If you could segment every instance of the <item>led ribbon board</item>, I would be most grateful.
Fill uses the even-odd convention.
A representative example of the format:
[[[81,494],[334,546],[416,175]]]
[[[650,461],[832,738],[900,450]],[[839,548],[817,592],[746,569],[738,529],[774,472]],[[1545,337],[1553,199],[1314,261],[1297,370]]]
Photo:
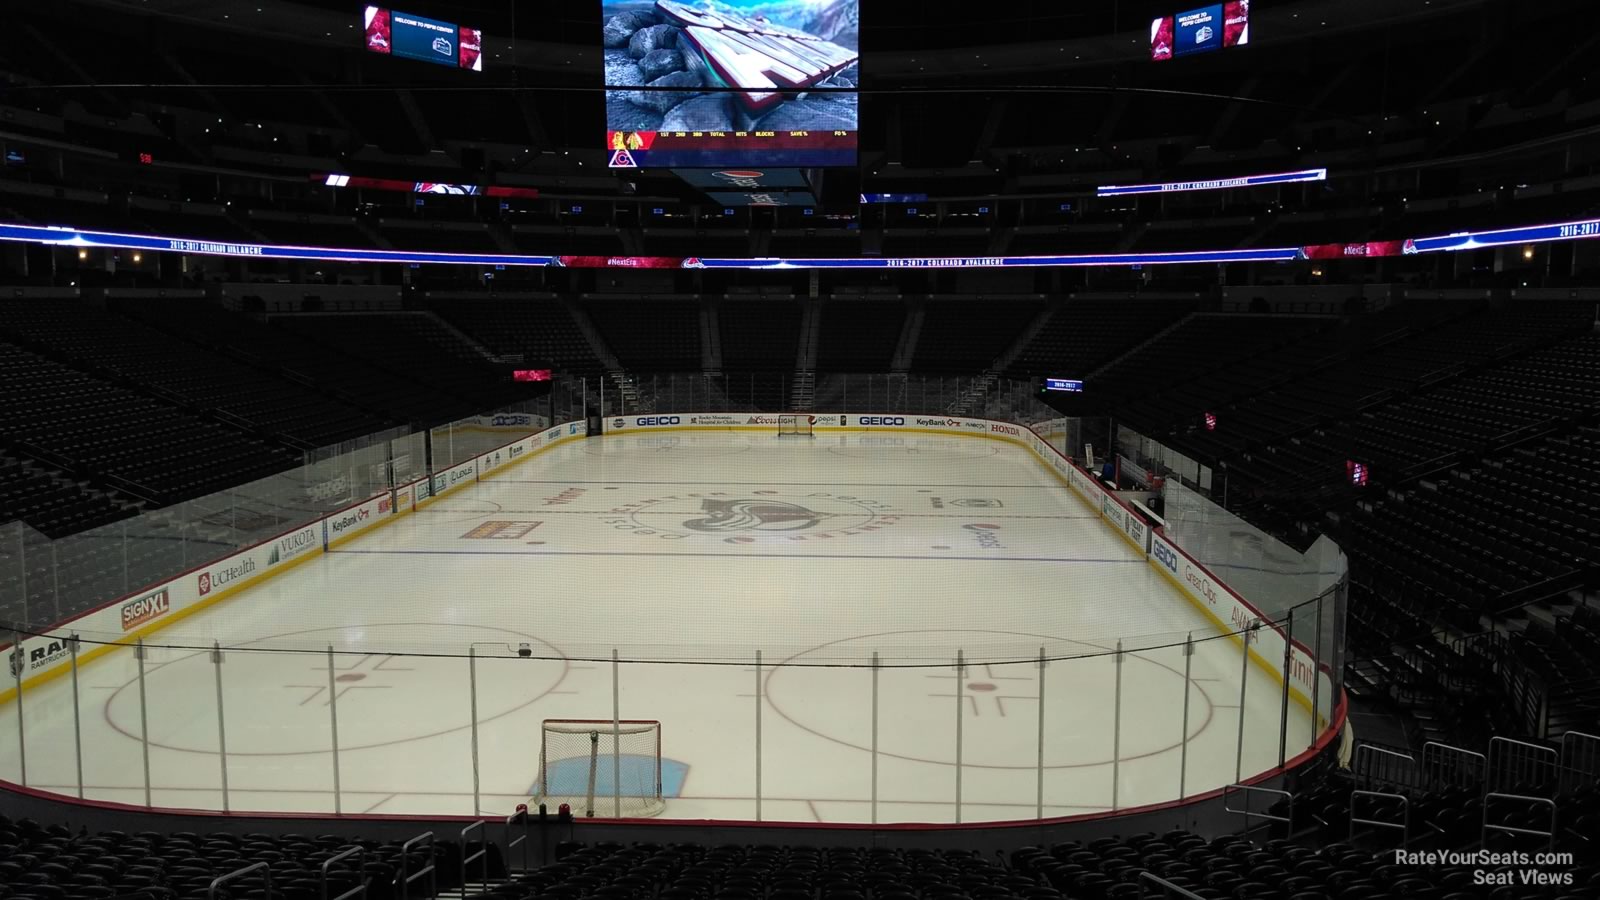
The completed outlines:
[[[1097,196],[1104,197],[1159,193],[1218,190],[1276,185],[1290,183],[1324,181],[1327,177],[1327,168],[1320,168],[1293,172],[1245,176],[1231,178],[1137,185],[1109,185],[1097,187]]]
[[[1320,248],[1340,248],[1339,256],[1389,255],[1386,251],[1397,246],[1402,254],[1461,251],[1515,244],[1528,244],[1600,238],[1600,219],[1363,244],[1173,252],[1017,256],[808,258],[752,258],[573,256],[463,253],[261,244],[80,230],[71,227],[0,224],[0,240],[81,248],[126,249],[208,255],[350,262],[491,266],[559,266],[570,267],[746,269],[755,270],[854,268],[858,269],[1125,266],[1203,264],[1231,262],[1279,262],[1332,257],[1335,251]]]

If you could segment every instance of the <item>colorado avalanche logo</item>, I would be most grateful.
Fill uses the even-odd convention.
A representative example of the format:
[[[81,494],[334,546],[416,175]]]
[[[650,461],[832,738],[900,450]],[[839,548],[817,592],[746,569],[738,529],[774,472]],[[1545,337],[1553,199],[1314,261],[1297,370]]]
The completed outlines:
[[[704,499],[701,506],[706,517],[685,521],[682,527],[700,532],[783,531],[795,531],[814,527],[827,515],[793,503],[766,499],[750,499],[728,500]]]

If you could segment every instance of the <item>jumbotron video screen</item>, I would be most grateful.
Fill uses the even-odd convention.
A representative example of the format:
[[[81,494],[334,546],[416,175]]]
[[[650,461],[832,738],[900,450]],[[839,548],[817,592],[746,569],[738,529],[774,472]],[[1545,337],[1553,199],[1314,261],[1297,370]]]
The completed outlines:
[[[603,0],[607,143],[612,168],[647,167],[798,166],[852,166],[856,163],[860,77],[859,0]]]

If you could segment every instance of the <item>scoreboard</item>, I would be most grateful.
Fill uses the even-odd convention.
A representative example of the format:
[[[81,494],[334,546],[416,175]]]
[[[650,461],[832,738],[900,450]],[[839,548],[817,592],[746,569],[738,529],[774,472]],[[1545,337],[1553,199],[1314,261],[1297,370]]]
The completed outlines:
[[[818,167],[855,166],[857,158],[860,64],[858,0],[832,0],[826,3],[761,0],[722,0],[713,6],[668,0],[642,5],[635,0],[601,0],[608,164],[613,168]]]

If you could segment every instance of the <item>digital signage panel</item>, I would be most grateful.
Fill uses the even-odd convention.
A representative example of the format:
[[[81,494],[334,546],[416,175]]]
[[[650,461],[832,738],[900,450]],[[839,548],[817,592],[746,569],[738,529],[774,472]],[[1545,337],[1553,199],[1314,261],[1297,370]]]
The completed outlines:
[[[1192,54],[1220,49],[1223,42],[1223,4],[1213,4],[1193,10],[1176,14],[1173,45],[1174,56],[1180,57]]]
[[[475,71],[482,71],[481,30],[382,7],[367,6],[364,11],[365,44],[368,51]]]
[[[858,122],[859,48],[859,0],[722,0],[706,5],[667,0],[602,0],[607,147],[612,168],[793,167],[852,166],[856,163]]]
[[[723,168],[719,169],[679,169],[674,172],[691,186],[713,190],[725,190],[754,191],[776,189],[809,188],[809,182],[801,169],[766,168]]]
[[[816,205],[815,196],[806,191],[776,191],[707,191],[707,197],[715,203],[727,206],[797,206],[808,207]]]
[[[1151,21],[1150,59],[1165,60],[1230,47],[1248,45],[1250,38],[1249,22],[1250,0],[1230,0],[1230,2],[1212,4],[1169,16],[1157,17]]]

